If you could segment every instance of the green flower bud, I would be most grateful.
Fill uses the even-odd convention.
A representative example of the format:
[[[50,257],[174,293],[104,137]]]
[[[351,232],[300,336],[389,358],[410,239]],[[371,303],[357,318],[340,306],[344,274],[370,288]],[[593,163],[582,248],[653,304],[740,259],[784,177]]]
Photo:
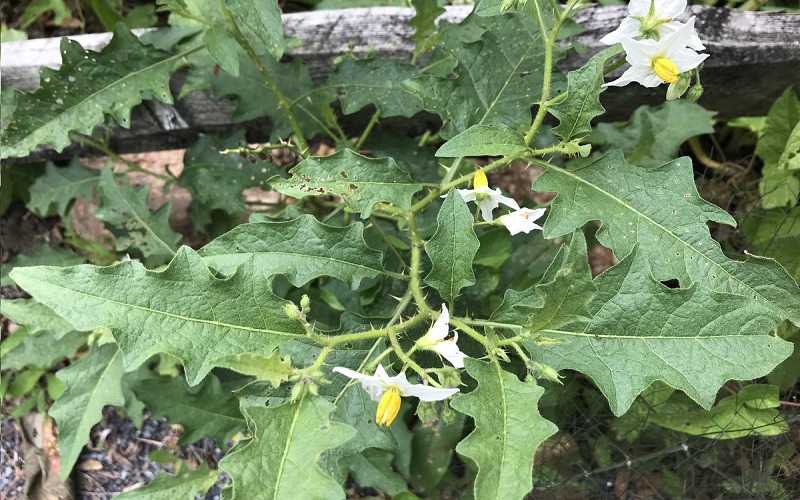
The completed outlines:
[[[301,310],[305,313],[308,313],[310,310],[311,302],[310,298],[306,295],[303,295],[300,302],[300,306]]]
[[[424,425],[429,425],[433,424],[438,421],[438,412],[436,406],[434,402],[428,402],[420,401],[418,405],[416,410],[416,414],[420,419]]]
[[[688,92],[687,97],[687,101],[692,102],[697,102],[703,93],[703,86],[699,83],[697,83],[691,87]]]

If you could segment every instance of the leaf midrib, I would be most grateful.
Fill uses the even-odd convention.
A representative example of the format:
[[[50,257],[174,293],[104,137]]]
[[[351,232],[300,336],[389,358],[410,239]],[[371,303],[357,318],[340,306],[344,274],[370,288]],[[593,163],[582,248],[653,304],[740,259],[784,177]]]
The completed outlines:
[[[148,313],[161,314],[161,315],[191,323],[207,324],[216,327],[234,329],[251,332],[277,335],[294,338],[302,337],[304,335],[287,332],[249,327],[242,325],[237,325],[210,320],[179,315],[164,311],[122,302],[79,290],[72,289],[55,283],[37,280],[47,285],[78,294],[113,304],[118,306],[141,310]]]
[[[321,256],[314,254],[309,254],[285,251],[265,251],[251,252],[230,253],[217,253],[201,255],[204,260],[220,257],[242,257],[246,258],[249,255],[259,256],[260,255],[281,255],[293,258],[303,257],[304,258],[311,258],[359,268],[376,272],[380,274],[385,274],[385,270],[381,268],[370,267],[368,266],[327,256]]]
[[[287,437],[286,444],[283,451],[276,476],[275,487],[273,493],[273,500],[279,500],[279,486],[281,479],[289,453],[289,449],[293,439],[293,435],[303,405],[306,400],[302,399],[297,405]],[[313,466],[316,464],[308,464]]]
[[[78,101],[73,105],[68,107],[51,119],[47,121],[14,143],[8,146],[8,148],[14,150],[21,144],[38,134],[42,129],[47,128],[52,124],[61,120],[63,116],[73,112],[76,108],[80,108],[88,101],[92,101],[95,97],[116,87],[121,83],[132,79],[147,71],[158,67],[163,64],[173,62],[203,48],[203,46],[198,46],[184,51],[161,60],[153,64],[127,74]],[[102,111],[103,115],[110,113],[104,109]],[[141,101],[141,89],[138,93]],[[79,129],[69,129],[73,131]]]
[[[176,251],[161,238],[140,215],[122,191],[122,190],[112,175],[111,182],[118,195],[130,209],[130,211],[143,228],[157,240],[169,253],[172,257],[176,255]]]
[[[697,249],[691,244],[682,239],[667,228],[625,202],[621,199],[609,192],[602,189],[598,186],[564,169],[548,164],[548,168],[558,172],[588,186],[598,192],[610,198],[642,219],[648,222],[665,233],[671,236],[686,247],[702,257],[706,261],[711,263],[732,280],[751,291],[764,301],[768,306],[774,310],[781,311],[781,317],[786,317],[781,308],[775,305],[761,294],[729,272],[719,263]]]

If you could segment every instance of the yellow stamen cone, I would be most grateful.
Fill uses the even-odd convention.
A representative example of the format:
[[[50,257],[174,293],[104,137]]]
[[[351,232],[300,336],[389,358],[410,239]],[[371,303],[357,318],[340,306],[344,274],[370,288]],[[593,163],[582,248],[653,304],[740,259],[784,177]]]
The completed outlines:
[[[474,189],[478,189],[482,187],[488,187],[488,180],[486,174],[482,170],[478,170],[475,175],[473,181]]]
[[[679,71],[675,63],[669,59],[662,57],[660,57],[653,60],[653,68],[657,76],[663,81],[667,83],[675,83],[678,79]]]
[[[398,415],[401,404],[401,397],[397,388],[391,388],[383,394],[379,402],[376,414],[376,423],[379,425],[389,426]]]

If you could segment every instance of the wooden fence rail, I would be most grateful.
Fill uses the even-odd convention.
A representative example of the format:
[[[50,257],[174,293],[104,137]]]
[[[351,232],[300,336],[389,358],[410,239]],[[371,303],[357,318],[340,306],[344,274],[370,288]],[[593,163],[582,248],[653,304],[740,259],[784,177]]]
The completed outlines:
[[[702,74],[705,92],[699,103],[725,117],[765,114],[772,102],[787,86],[800,83],[800,16],[771,13],[758,13],[693,5],[679,20],[685,20],[691,15],[697,16],[696,25],[710,55]],[[286,35],[303,40],[303,45],[291,53],[305,62],[315,82],[323,81],[330,72],[332,59],[352,49],[359,55],[373,48],[378,56],[401,61],[410,60],[414,45],[408,39],[413,30],[406,23],[415,14],[412,9],[386,7],[309,12],[283,15]],[[170,106],[154,101],[145,102],[134,110],[131,128],[114,130],[111,145],[116,152],[139,152],[178,148],[190,144],[202,133],[222,131],[231,129],[230,117],[235,105],[228,101],[218,101],[206,92],[196,92]],[[14,85],[23,90],[34,90],[38,85],[40,66],[56,68],[60,65],[59,39],[41,39],[22,42],[3,43],[0,64],[3,85]],[[590,56],[603,48],[596,40],[615,28],[627,13],[626,7],[594,7],[579,12],[575,19],[586,27],[584,32],[570,39],[581,43],[589,49],[582,57],[572,53],[560,65],[565,70],[577,68]],[[625,120],[638,105],[663,103],[665,88],[647,89],[637,85],[621,88],[609,88],[600,98],[607,110],[605,120]],[[268,137],[269,125],[265,118],[243,124],[251,141],[264,141]],[[74,145],[59,155],[49,148],[40,148],[24,161],[64,158],[77,153],[87,153]],[[111,33],[71,36],[87,49],[98,50],[108,43]],[[448,7],[442,18],[457,23],[468,14],[472,7]],[[364,118],[356,114],[351,120],[359,121]]]

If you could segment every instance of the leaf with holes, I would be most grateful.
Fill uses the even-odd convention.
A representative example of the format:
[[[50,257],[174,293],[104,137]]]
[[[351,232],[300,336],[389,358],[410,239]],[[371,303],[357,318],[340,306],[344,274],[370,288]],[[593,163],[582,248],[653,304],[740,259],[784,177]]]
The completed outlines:
[[[238,354],[269,352],[288,340],[306,336],[301,322],[287,318],[282,308],[288,303],[273,294],[263,273],[257,271],[252,260],[248,260],[229,279],[216,279],[198,255],[187,247],[182,247],[164,272],[147,271],[140,263],[133,261],[110,267],[80,266],[68,268],[36,267],[13,270],[12,276],[22,288],[81,330],[90,330],[101,325],[110,328],[124,355],[126,370],[135,369],[155,354],[165,352],[179,358],[185,367],[187,380],[191,386],[197,385],[215,365],[216,359]]]
[[[165,203],[155,211],[151,211],[147,202],[150,192],[150,185],[142,185],[130,186],[128,175],[122,175],[118,182],[109,164],[102,172],[99,187],[100,204],[95,214],[98,219],[104,222],[117,239],[116,250],[122,252],[130,252],[142,257],[150,265],[162,264],[173,256],[181,235],[170,228],[168,220],[171,208],[171,202]]]
[[[532,189],[559,192],[543,228],[544,237],[553,238],[567,234],[593,220],[598,220],[603,224],[597,233],[598,241],[613,250],[618,258],[628,255],[637,243],[650,262],[655,279],[662,281],[676,278],[684,285],[694,282],[718,292],[739,294],[770,308],[775,316],[800,324],[800,289],[784,269],[773,260],[750,255],[745,261],[734,261],[724,255],[718,243],[711,238],[706,220],[735,226],[735,220],[724,211],[700,198],[694,180],[690,158],[680,158],[659,167],[645,168],[629,165],[620,151],[614,151],[592,163],[572,170],[550,166],[534,184]]]
[[[375,106],[382,117],[404,116],[411,117],[422,110],[422,103],[418,98],[401,87],[400,82],[419,75],[419,70],[414,66],[380,58],[358,59],[346,57],[331,74],[326,86],[331,86],[330,93],[331,100],[338,98],[345,114],[355,113],[364,107],[371,104]]]
[[[338,482],[324,473],[317,464],[320,454],[345,442],[355,434],[355,430],[344,424],[331,421],[329,417],[334,408],[333,404],[321,398],[304,397],[299,402],[273,407],[248,406],[243,409],[253,438],[233,448],[220,463],[220,468],[231,477],[233,484],[233,497],[254,500],[285,498],[345,499],[344,492]]]
[[[335,227],[322,224],[310,214],[289,221],[259,222],[241,225],[216,239],[201,249],[199,253],[210,266],[225,274],[230,274],[242,263],[252,258],[257,268],[268,276],[284,273],[292,284],[299,287],[318,276],[331,276],[340,279],[355,289],[363,279],[383,274],[382,253],[368,247],[363,238],[363,226],[360,222],[344,227]]]
[[[58,71],[44,67],[41,71],[41,87],[34,92],[18,96],[12,122],[2,133],[2,158],[25,156],[40,144],[50,145],[60,153],[70,142],[69,131],[90,134],[95,126],[103,122],[106,113],[127,129],[130,124],[130,110],[145,97],[154,97],[165,103],[173,103],[168,83],[171,73],[176,70],[180,61],[195,49],[188,49],[172,54],[141,43],[121,22],[115,27],[113,39],[101,52],[85,51],[78,42],[63,38],[61,44],[62,65]]]
[[[645,250],[637,246],[631,254],[595,279],[597,293],[589,307],[592,320],[539,331],[541,335],[564,342],[542,345],[529,341],[524,344],[534,358],[558,369],[573,369],[589,375],[605,395],[615,416],[625,413],[638,395],[658,379],[682,391],[706,409],[711,407],[719,389],[728,379],[749,380],[766,375],[792,352],[792,344],[770,334],[779,322],[773,311],[748,297],[716,292],[696,283],[692,288],[669,289],[651,277],[651,269]]]
[[[413,195],[423,187],[414,182],[406,172],[399,168],[392,158],[373,159],[358,154],[348,148],[326,157],[310,157],[291,169],[292,178],[288,179],[273,178],[270,181],[274,189],[281,193],[298,198],[309,196],[342,196],[349,208],[360,213],[362,218],[368,218],[374,205],[381,202],[390,203],[403,210],[408,210],[411,206]]]
[[[478,382],[478,387],[468,394],[456,396],[451,404],[453,408],[472,417],[475,422],[475,429],[457,445],[456,451],[471,462],[479,470],[474,485],[474,497],[489,500],[519,499],[525,497],[532,488],[532,474],[534,454],[542,442],[557,431],[557,427],[540,415],[537,404],[545,390],[531,381],[522,382],[513,374],[502,370],[498,362],[485,362],[467,358],[465,364],[467,373]]]

